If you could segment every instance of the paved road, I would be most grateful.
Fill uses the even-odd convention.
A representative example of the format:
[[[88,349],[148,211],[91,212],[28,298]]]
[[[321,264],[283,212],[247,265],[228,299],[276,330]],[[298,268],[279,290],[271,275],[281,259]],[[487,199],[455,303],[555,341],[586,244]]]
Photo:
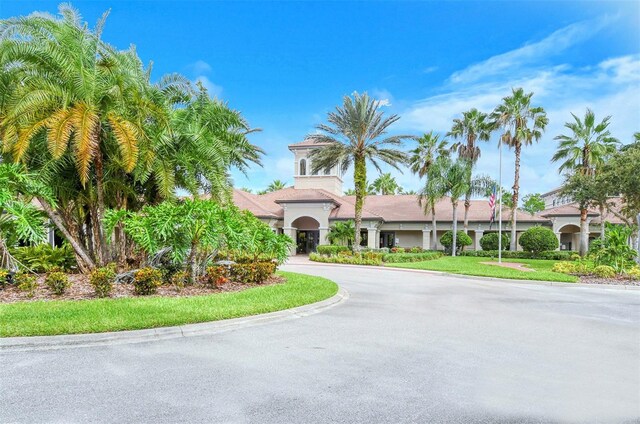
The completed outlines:
[[[288,270],[326,276],[340,283],[352,295],[347,302],[319,314],[212,335],[133,344],[27,352],[8,352],[0,355],[0,422],[165,422],[280,423],[571,422],[637,422],[640,418],[640,291],[534,285],[439,276],[402,271],[308,265],[288,265]]]

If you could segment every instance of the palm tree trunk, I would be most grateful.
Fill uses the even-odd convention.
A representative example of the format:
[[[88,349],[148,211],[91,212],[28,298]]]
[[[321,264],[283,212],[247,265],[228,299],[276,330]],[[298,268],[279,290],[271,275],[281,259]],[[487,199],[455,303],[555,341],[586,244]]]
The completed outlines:
[[[93,225],[95,226],[96,239],[95,241],[98,261],[100,265],[104,265],[108,257],[104,232],[104,227],[103,223],[105,207],[104,192],[104,179],[103,156],[99,147],[94,162],[96,177],[96,183],[97,201],[96,214]]]
[[[453,219],[452,232],[452,256],[456,257],[457,239],[457,201],[452,203],[453,214],[452,221]]]
[[[468,234],[468,214],[470,207],[470,202],[471,192],[470,190],[466,193],[465,198],[464,208],[465,206],[464,214],[464,230],[465,234]]]
[[[519,141],[515,146],[515,170],[513,190],[513,198],[512,196],[513,207],[511,211],[511,232],[510,251],[517,251],[517,233],[516,229],[517,225],[517,208],[519,197],[519,180],[521,148],[521,144]]]
[[[355,204],[355,224],[354,247],[355,252],[360,250],[361,235],[360,231],[362,219],[362,211],[364,200],[366,193],[366,165],[364,157],[356,157],[354,163],[354,182],[356,195]]]
[[[38,201],[49,218],[55,225],[72,247],[76,256],[78,265],[82,273],[86,273],[94,269],[96,266],[94,262],[84,248],[72,234],[68,230],[58,215],[53,210],[46,200],[38,196]]]
[[[580,212],[580,239],[579,252],[580,256],[584,257],[588,250],[588,231],[589,229],[587,220],[588,214],[588,210],[584,207]]]
[[[600,236],[602,241],[604,241],[605,237],[605,227],[604,212],[605,208],[604,204],[601,204],[599,207],[600,216],[601,226],[601,232]]]
[[[437,250],[437,222],[435,209],[435,205],[432,205],[431,209],[432,217],[432,237],[431,244],[432,250]]]

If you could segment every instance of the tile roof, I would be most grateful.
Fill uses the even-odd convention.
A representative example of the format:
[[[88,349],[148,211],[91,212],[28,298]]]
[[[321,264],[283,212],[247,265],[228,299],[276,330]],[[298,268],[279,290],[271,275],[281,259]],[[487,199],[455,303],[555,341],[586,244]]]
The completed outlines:
[[[288,145],[289,148],[294,147],[306,147],[323,146],[329,144],[329,143],[322,142],[324,143],[317,143],[309,139],[302,140],[304,141],[293,143]]]
[[[577,203],[573,202],[542,211],[539,215],[543,217],[570,216],[580,215],[580,209]],[[623,223],[623,221],[619,218],[613,212],[605,210],[604,217],[605,221],[617,224]],[[622,199],[618,197],[614,198],[611,198],[609,202],[610,203],[609,208],[619,214],[622,204]],[[596,217],[590,222],[594,223],[601,223],[599,208],[593,208],[588,208],[588,216]]]

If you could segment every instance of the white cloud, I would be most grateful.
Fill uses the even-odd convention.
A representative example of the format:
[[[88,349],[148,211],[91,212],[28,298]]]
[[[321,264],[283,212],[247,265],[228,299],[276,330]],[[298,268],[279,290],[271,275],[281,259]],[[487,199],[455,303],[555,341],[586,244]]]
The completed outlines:
[[[216,97],[220,98],[222,94],[223,90],[222,86],[217,85],[212,82],[208,77],[202,75],[195,78],[196,83],[200,82],[208,92],[211,97]]]
[[[422,71],[422,73],[426,74],[434,72],[438,70],[439,69],[438,66],[431,66],[424,68]]]
[[[393,96],[388,90],[375,88],[376,89],[371,90],[371,96],[379,101],[379,105],[382,107],[388,107],[392,106]]]
[[[199,60],[188,66],[190,69],[194,74],[198,75],[208,73],[212,71],[212,67],[206,62],[202,60]]]

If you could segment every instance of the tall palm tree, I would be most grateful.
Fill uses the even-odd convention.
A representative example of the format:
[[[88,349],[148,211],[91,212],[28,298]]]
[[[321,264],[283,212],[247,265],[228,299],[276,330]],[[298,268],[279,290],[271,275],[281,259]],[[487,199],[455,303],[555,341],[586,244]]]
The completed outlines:
[[[375,192],[382,195],[393,195],[400,190],[400,186],[395,179],[390,173],[382,173],[379,177],[375,179],[371,185]]]
[[[435,205],[444,195],[438,192],[436,187],[429,183],[433,178],[429,178],[429,173],[439,157],[449,157],[448,143],[446,139],[440,139],[439,135],[432,131],[415,140],[419,143],[410,153],[408,163],[410,168],[413,173],[417,174],[420,178],[427,177],[427,182],[423,188],[419,193],[418,202],[424,209],[425,215],[429,211],[431,214],[432,225],[431,249],[436,251],[437,245],[437,220],[435,210]]]
[[[554,139],[559,141],[558,149],[552,158],[553,162],[561,162],[558,172],[579,173],[586,176],[594,177],[598,169],[604,165],[606,158],[615,153],[620,142],[612,136],[608,128],[610,123],[611,116],[605,117],[600,123],[596,122],[595,114],[591,110],[587,109],[583,120],[572,113],[574,121],[565,123],[565,127],[571,131],[571,135],[558,135]],[[588,211],[584,203],[580,213],[580,240],[579,253],[584,256],[588,249]],[[605,204],[599,201],[602,221]]]
[[[268,192],[272,192],[284,189],[286,187],[286,183],[278,179],[276,179],[269,184],[266,190]]]
[[[503,103],[496,107],[491,116],[497,126],[503,128],[504,132],[501,137],[501,142],[514,149],[515,155],[515,170],[512,201],[514,206],[511,212],[511,220],[512,224],[511,233],[510,250],[515,251],[517,247],[516,216],[519,198],[520,178],[520,164],[522,147],[539,141],[548,123],[547,115],[543,108],[530,105],[533,93],[525,94],[522,88],[513,88],[511,96],[503,97]]]
[[[455,143],[451,146],[451,150],[457,152],[459,157],[467,160],[473,168],[481,155],[480,147],[477,145],[477,141],[489,141],[491,133],[494,128],[494,123],[490,122],[488,114],[481,112],[474,108],[464,113],[462,119],[455,119],[452,127],[447,136],[457,140],[462,140]],[[465,195],[464,228],[464,232],[468,233],[468,215],[471,203],[470,202],[472,194],[469,190]]]
[[[394,115],[386,117],[380,108],[380,102],[369,97],[367,93],[361,94],[354,92],[353,97],[344,96],[342,106],[336,107],[335,111],[328,114],[328,124],[321,124],[316,127],[319,132],[307,136],[308,139],[321,145],[310,153],[313,170],[317,172],[339,166],[344,174],[350,165],[354,164],[355,206],[355,235],[354,240],[355,248],[359,250],[361,237],[360,232],[362,217],[362,210],[367,188],[367,160],[381,173],[379,161],[386,163],[397,169],[406,161],[406,154],[400,150],[394,148],[402,145],[403,140],[412,137],[407,135],[387,135],[390,126],[398,120],[400,116]]]
[[[465,195],[471,186],[471,164],[465,159],[458,159],[454,161],[450,158],[445,156],[438,159],[433,167],[428,173],[428,178],[424,188],[421,194],[421,198],[429,199],[433,194],[440,197],[449,196],[452,207],[452,256],[456,256],[457,234],[457,210],[460,198]]]

